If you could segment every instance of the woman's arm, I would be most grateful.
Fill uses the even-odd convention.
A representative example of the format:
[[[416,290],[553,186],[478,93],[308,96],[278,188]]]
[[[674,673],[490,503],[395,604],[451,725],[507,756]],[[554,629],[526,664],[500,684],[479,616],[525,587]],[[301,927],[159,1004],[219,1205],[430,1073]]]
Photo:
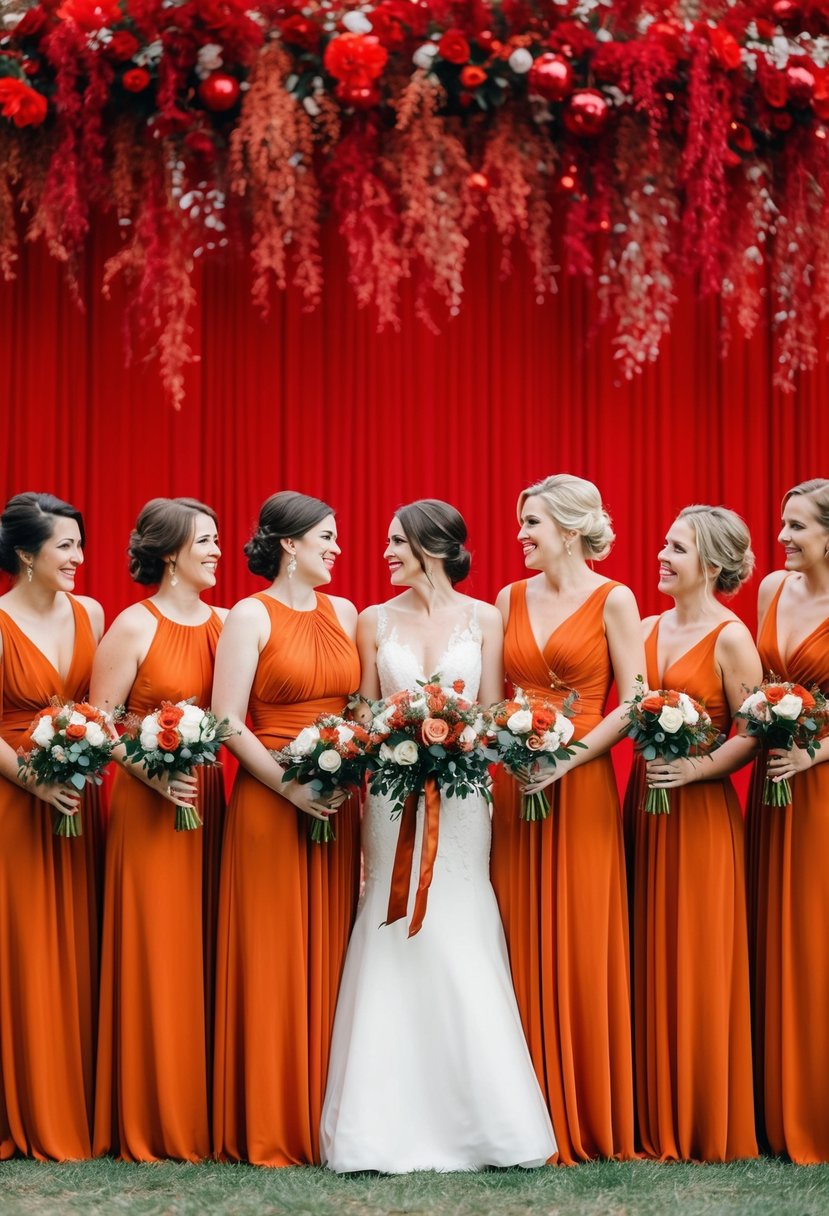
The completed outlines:
[[[503,639],[504,629],[501,614],[497,607],[484,603],[479,603],[477,609],[477,617],[482,636],[482,671],[478,699],[480,704],[487,707],[503,699],[504,691],[503,648]]]
[[[293,781],[284,782],[285,769],[281,766],[246,724],[249,699],[261,652],[270,635],[270,623],[266,608],[256,599],[248,598],[237,604],[229,613],[217,646],[212,702],[213,711],[220,720],[227,719],[234,733],[225,741],[225,745],[251,775],[268,788],[288,799],[301,811],[317,819],[325,820],[336,806],[312,797],[310,786]]]

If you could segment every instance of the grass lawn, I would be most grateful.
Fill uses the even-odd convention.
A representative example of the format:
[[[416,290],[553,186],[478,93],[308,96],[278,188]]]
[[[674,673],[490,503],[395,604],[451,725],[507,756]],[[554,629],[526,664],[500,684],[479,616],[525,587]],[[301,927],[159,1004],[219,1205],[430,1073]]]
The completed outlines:
[[[799,1167],[768,1160],[730,1165],[660,1165],[652,1162],[596,1163],[573,1168],[493,1171],[479,1174],[417,1174],[385,1178],[368,1174],[338,1177],[320,1168],[261,1169],[223,1165],[128,1165],[108,1160],[46,1166],[32,1161],[0,1162],[0,1214],[8,1216],[27,1213],[94,1216],[121,1212],[145,1216],[195,1216],[202,1213],[221,1213],[233,1216],[274,1213],[286,1216],[412,1216],[444,1213],[461,1216],[525,1216],[529,1212],[553,1216],[649,1216],[675,1212],[685,1216],[717,1216],[721,1213],[757,1216],[825,1216],[829,1209],[829,1166]]]

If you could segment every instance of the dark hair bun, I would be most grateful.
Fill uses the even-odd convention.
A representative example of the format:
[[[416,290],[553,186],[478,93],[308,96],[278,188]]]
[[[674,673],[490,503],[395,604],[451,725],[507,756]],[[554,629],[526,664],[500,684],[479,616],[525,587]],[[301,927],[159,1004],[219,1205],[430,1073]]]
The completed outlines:
[[[441,500],[423,499],[399,508],[396,513],[413,553],[425,572],[428,566],[427,558],[438,558],[443,561],[445,573],[454,586],[468,576],[471,564],[471,555],[464,545],[468,534],[464,519],[455,507]]]
[[[468,576],[471,566],[472,556],[467,547],[460,545],[456,556],[447,557],[444,561],[444,569],[453,586],[462,581]]]

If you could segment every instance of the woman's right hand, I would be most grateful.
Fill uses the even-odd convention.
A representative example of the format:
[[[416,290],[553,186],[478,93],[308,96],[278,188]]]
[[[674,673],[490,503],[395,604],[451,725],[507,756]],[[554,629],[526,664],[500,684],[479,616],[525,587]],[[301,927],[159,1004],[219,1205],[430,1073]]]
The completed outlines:
[[[293,804],[297,809],[313,818],[323,821],[327,821],[332,813],[333,815],[348,797],[348,791],[341,789],[336,790],[326,798],[315,796],[309,783],[302,784],[295,779],[281,784],[278,792]]]
[[[80,808],[81,795],[76,788],[67,784],[24,784],[24,788],[30,793],[34,794],[37,798],[51,806],[60,813],[72,817]]]
[[[159,777],[149,778],[146,783],[174,806],[194,807],[198,797],[198,782],[195,775],[187,775],[176,772],[171,772]]]

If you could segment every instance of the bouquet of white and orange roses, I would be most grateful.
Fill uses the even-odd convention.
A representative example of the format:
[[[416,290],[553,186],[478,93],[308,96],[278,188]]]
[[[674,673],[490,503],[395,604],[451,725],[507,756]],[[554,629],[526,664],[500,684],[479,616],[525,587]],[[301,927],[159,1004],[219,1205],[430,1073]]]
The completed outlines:
[[[223,741],[234,733],[226,719],[219,721],[211,710],[201,708],[189,699],[177,703],[163,702],[160,708],[141,718],[134,714],[126,717],[123,741],[127,757],[131,763],[143,766],[151,778],[169,774],[191,775],[196,767],[218,764],[217,754]],[[175,831],[192,830],[202,826],[202,821],[195,806],[177,804],[175,816]]]
[[[63,702],[56,698],[33,721],[29,729],[30,746],[18,749],[18,764],[21,772],[34,778],[35,784],[66,784],[81,792],[89,784],[101,785],[101,774],[110,761],[116,741],[112,736],[106,716],[99,710],[86,702]],[[58,836],[75,837],[82,834],[81,812],[69,815],[55,811],[53,818],[53,833]]]
[[[464,798],[478,793],[490,802],[489,765],[497,760],[497,753],[489,744],[486,720],[478,705],[463,696],[464,681],[458,680],[448,687],[442,687],[437,676],[425,681],[418,681],[419,687],[416,691],[403,690],[373,705],[372,735],[382,740],[372,759],[371,789],[392,799],[392,818],[399,816],[408,797],[422,790],[428,780],[432,779],[443,794]]]
[[[636,750],[646,761],[704,756],[712,751],[719,738],[719,732],[701,703],[682,691],[667,689],[650,691],[643,688],[628,703],[627,725],[625,732],[633,741]],[[663,788],[649,788],[644,805],[645,812],[657,814],[669,814],[669,791]]]
[[[284,779],[309,785],[317,798],[324,799],[340,789],[360,790],[366,773],[371,767],[371,752],[379,743],[379,739],[372,740],[370,732],[356,722],[334,714],[323,714],[312,724],[304,728],[286,748],[271,753],[285,769]],[[317,843],[326,843],[336,839],[332,824],[328,821],[311,818],[309,832],[311,840]]]
[[[757,688],[746,698],[735,716],[745,721],[748,735],[761,739],[764,747],[788,750],[795,745],[805,750],[812,759],[820,747],[819,738],[829,728],[829,706],[823,692],[816,686],[810,690],[799,684],[780,680],[774,676]],[[791,804],[791,787],[787,778],[775,783],[767,775],[764,782],[763,804],[781,807]]]
[[[499,760],[510,773],[516,776],[541,763],[553,769],[558,762],[570,758],[576,749],[586,746],[578,741],[571,743],[574,727],[571,719],[578,694],[570,689],[560,708],[550,701],[527,695],[521,688],[515,688],[513,697],[490,708],[491,728]],[[550,805],[543,790],[522,797],[521,818],[526,821],[545,820],[550,812]]]

